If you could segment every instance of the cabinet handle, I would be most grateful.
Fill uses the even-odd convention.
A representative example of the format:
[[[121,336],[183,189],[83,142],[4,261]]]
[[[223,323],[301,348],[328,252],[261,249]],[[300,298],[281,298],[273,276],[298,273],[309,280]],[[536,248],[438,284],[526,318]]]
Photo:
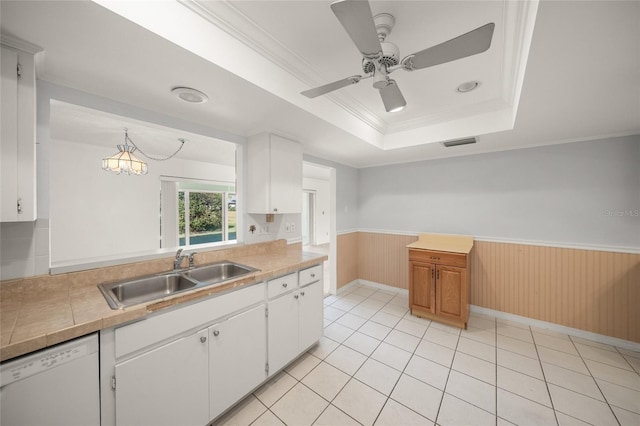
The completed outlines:
[[[295,297],[293,298],[298,299],[299,297],[299,295],[297,294],[293,296]]]
[[[213,333],[213,335],[217,337],[218,335],[219,337],[220,332],[218,330],[214,330]]]
[[[273,211],[276,212],[279,210],[276,208],[274,208]]]
[[[432,277],[430,278],[434,279],[435,277],[435,270],[433,269],[430,271],[432,272],[431,275]]]
[[[282,287],[286,288],[288,285],[287,283],[282,283]]]
[[[200,339],[201,343],[205,343],[207,339],[205,336],[204,336],[200,337]]]
[[[440,272],[438,269],[436,279],[439,280],[439,272]]]
[[[303,296],[305,295],[305,292],[302,292],[300,293],[302,297]]]
[[[309,276],[311,276],[311,278],[315,278],[315,274],[313,273]]]

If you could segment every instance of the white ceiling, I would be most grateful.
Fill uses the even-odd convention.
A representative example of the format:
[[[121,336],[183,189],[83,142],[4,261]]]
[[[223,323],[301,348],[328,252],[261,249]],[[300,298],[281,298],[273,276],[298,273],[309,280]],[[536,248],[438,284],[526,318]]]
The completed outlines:
[[[372,13],[389,12],[396,16],[396,25],[388,39],[399,45],[402,56],[454,37],[490,21],[497,22],[492,47],[483,54],[411,73],[400,70],[393,74],[409,104],[402,113],[388,114],[368,79],[323,98],[308,99],[299,94],[301,90],[361,72],[358,51],[330,11],[328,1],[154,2],[112,2],[107,6],[127,16],[128,20],[94,2],[22,1],[0,1],[1,32],[40,45],[45,51],[38,68],[39,78],[245,137],[266,130],[300,141],[305,153],[359,167],[445,157],[612,136],[640,133],[640,1],[542,1],[535,12],[535,4],[516,1],[372,1]],[[173,86],[192,86],[208,94],[211,101],[200,106],[178,102],[169,92]],[[445,149],[438,141],[479,134],[478,144]],[[456,85],[475,78],[482,81],[479,89],[464,96],[455,92]],[[525,35],[536,18],[529,50]]]
[[[165,158],[173,154],[182,144],[179,139],[186,141],[175,157],[188,160],[219,164],[230,166],[235,166],[236,154],[236,144],[190,132],[180,131],[155,124],[59,101],[52,101],[50,108],[50,135],[52,139],[104,147],[105,158],[117,152],[116,145],[125,143],[124,137],[126,128],[130,139],[140,151],[155,158]]]

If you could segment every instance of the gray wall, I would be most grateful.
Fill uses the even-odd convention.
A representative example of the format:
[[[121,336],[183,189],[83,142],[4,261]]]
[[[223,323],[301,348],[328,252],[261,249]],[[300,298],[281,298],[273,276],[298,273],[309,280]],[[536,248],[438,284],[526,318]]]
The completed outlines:
[[[424,232],[466,234],[482,237],[620,247],[640,248],[640,136],[635,136],[582,142],[388,166],[360,169],[358,191],[359,199],[357,224],[360,229],[399,231],[410,233]]]

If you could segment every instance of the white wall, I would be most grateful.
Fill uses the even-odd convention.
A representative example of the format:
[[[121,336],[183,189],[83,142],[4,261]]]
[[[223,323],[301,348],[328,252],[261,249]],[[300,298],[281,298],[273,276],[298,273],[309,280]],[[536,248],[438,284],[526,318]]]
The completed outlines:
[[[359,210],[358,221],[360,229],[466,234],[481,237],[615,247],[640,248],[640,217],[636,214],[640,208],[640,136],[581,142],[551,146],[363,169],[359,170]],[[617,216],[626,210],[630,215]]]
[[[309,243],[316,245],[329,243],[330,221],[329,222],[330,214],[330,184],[328,180],[324,180],[304,177],[303,180],[303,189],[315,192],[313,219],[314,233],[314,239]]]
[[[53,140],[50,156],[50,187],[51,265],[91,258],[111,257],[116,254],[147,252],[159,249],[160,217],[160,175],[227,182],[233,182],[235,178],[235,168],[226,166],[174,158],[170,161],[157,162],[149,161],[149,174],[141,176],[116,175],[102,170],[100,160],[114,153],[102,147],[57,140]]]

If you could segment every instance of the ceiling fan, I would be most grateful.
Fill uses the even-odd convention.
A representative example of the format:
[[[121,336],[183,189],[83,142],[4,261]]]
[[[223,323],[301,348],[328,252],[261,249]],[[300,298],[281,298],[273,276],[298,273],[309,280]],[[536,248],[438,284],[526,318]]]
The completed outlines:
[[[373,87],[378,89],[387,112],[395,112],[403,109],[406,102],[395,80],[389,78],[389,74],[398,69],[412,71],[437,65],[481,53],[489,49],[495,25],[494,23],[489,23],[450,40],[409,55],[400,61],[398,46],[385,40],[395,24],[394,16],[386,13],[377,14],[374,18],[368,1],[358,0],[340,0],[331,4],[331,9],[347,32],[358,49],[363,55],[362,64],[364,75],[355,75],[301,92],[305,96],[313,98],[356,83],[364,79],[373,78]]]

